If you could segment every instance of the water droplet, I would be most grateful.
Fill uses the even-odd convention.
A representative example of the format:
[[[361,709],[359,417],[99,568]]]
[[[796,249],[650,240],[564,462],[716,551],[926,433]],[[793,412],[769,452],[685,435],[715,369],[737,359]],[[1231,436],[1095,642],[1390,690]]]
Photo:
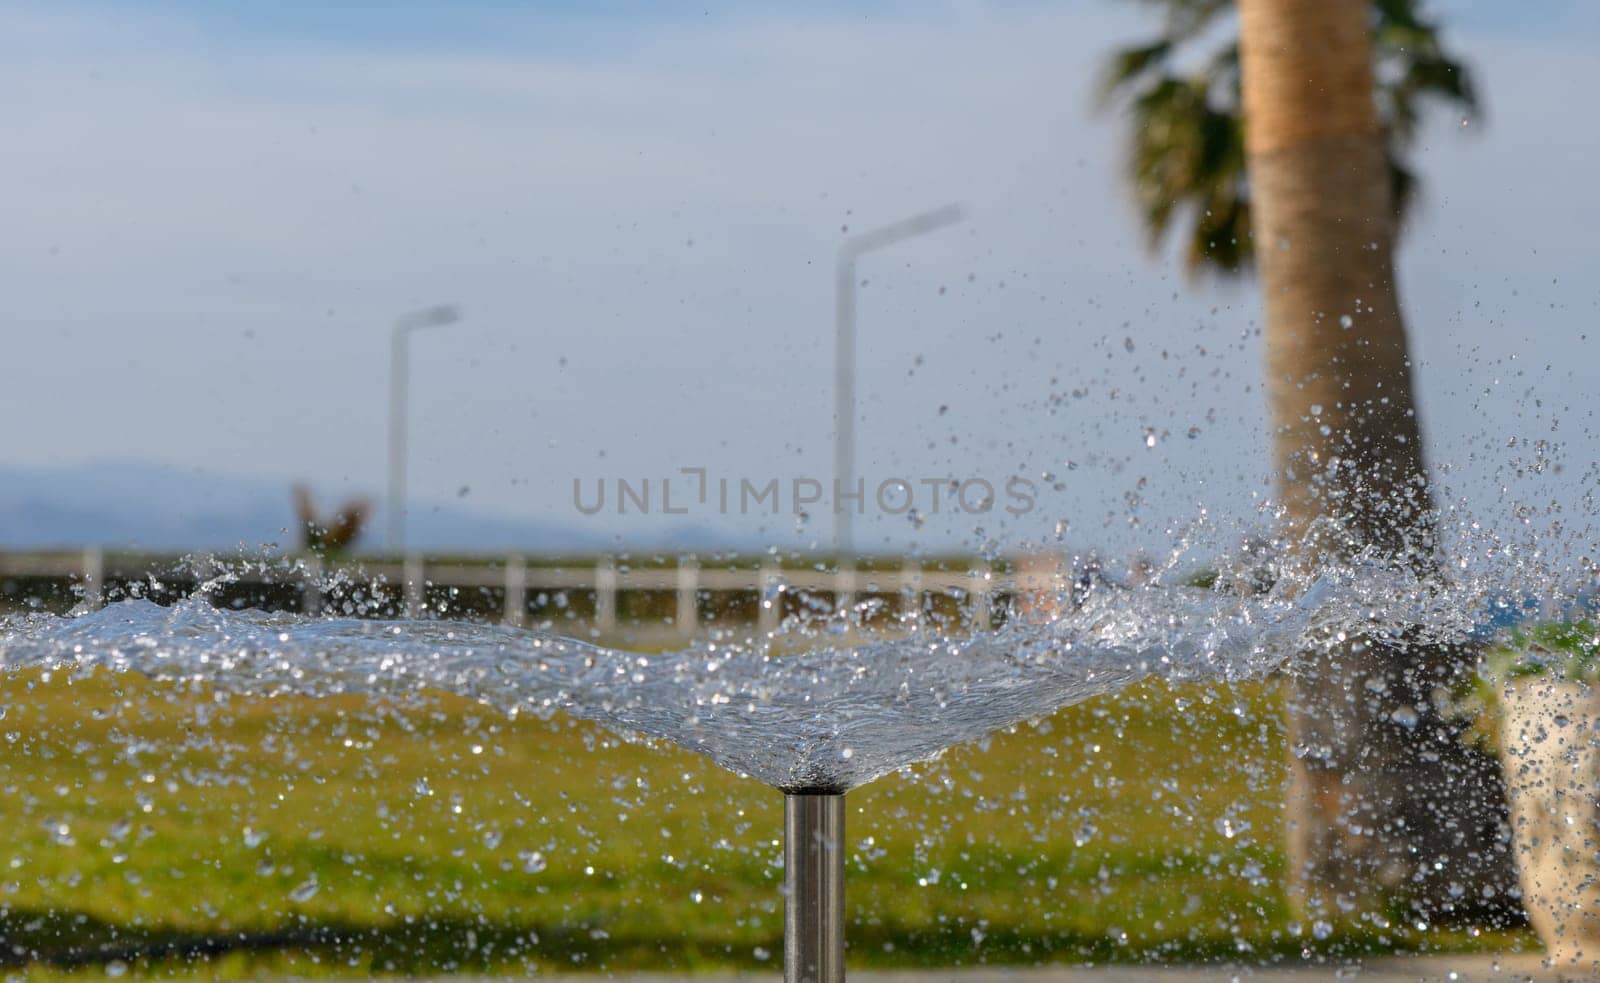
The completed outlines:
[[[1086,822],[1082,824],[1074,835],[1074,845],[1078,847],[1082,847],[1089,843],[1098,832],[1097,827],[1091,822]]]
[[[1235,816],[1225,815],[1215,819],[1212,826],[1226,838],[1233,839],[1250,829],[1251,823]]]
[[[1351,329],[1353,326],[1353,318],[1349,315],[1342,315],[1339,319],[1339,323],[1342,329],[1347,330]]]

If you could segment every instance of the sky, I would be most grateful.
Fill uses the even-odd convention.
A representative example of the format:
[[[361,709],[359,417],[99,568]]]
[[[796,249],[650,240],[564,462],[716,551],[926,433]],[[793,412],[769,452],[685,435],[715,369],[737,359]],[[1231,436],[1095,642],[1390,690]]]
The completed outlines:
[[[825,508],[792,509],[794,482],[832,479],[834,255],[843,237],[952,201],[969,219],[860,261],[858,469],[871,489],[899,479],[918,494],[915,513],[875,508],[856,522],[863,549],[1018,548],[1044,542],[1159,549],[1204,515],[1224,539],[1250,524],[1270,492],[1255,285],[1194,282],[1144,241],[1119,172],[1123,119],[1095,107],[1093,87],[1107,50],[1151,33],[1148,7],[1118,0],[836,4],[301,3],[22,3],[0,6],[0,79],[10,131],[0,146],[0,275],[8,288],[0,320],[0,466],[36,470],[121,459],[382,496],[391,324],[418,306],[459,303],[463,320],[413,336],[410,492],[414,499],[604,529],[621,543],[678,522],[712,523],[754,542],[825,546],[831,528]],[[1560,524],[1565,543],[1593,542],[1600,315],[1600,202],[1591,175],[1600,140],[1585,98],[1600,85],[1600,14],[1583,2],[1522,6],[1462,0],[1432,6],[1475,69],[1488,106],[1482,123],[1436,120],[1415,155],[1427,187],[1399,259],[1429,450],[1445,498],[1493,525]],[[1000,499],[988,513],[931,508],[925,479],[990,482]],[[782,515],[717,506],[717,480],[782,487]],[[656,483],[650,514],[615,514],[617,480]],[[663,510],[659,482],[692,491],[703,467],[713,493],[683,514]],[[1003,490],[1014,476],[1032,483],[1030,507],[1012,515]],[[587,516],[573,499],[605,485],[609,507]]]

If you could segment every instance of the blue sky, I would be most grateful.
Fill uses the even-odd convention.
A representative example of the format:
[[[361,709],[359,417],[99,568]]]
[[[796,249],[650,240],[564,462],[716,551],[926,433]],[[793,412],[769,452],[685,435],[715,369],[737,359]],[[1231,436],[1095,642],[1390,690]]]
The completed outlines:
[[[1138,4],[1106,3],[785,5],[19,3],[0,9],[0,76],[16,134],[0,148],[0,185],[10,189],[0,271],[12,287],[0,324],[10,350],[0,370],[1,464],[28,468],[127,457],[376,493],[383,487],[388,324],[414,306],[454,300],[468,313],[463,323],[417,340],[412,486],[418,498],[457,501],[497,514],[603,523],[625,537],[660,517],[581,517],[571,506],[571,480],[671,475],[687,465],[755,478],[830,474],[832,255],[841,235],[954,199],[969,205],[970,222],[863,262],[861,471],[872,476],[1025,475],[1050,487],[1031,515],[873,520],[859,527],[866,547],[1051,541],[1061,519],[1074,543],[1159,545],[1202,511],[1230,529],[1248,522],[1267,490],[1256,298],[1250,286],[1194,284],[1145,248],[1119,181],[1117,117],[1092,110],[1093,73],[1108,45],[1148,30]],[[1434,127],[1417,157],[1429,187],[1401,265],[1432,457],[1450,492],[1478,513],[1515,524],[1513,498],[1581,520],[1600,447],[1594,423],[1597,199],[1589,173],[1600,145],[1569,100],[1600,83],[1593,8],[1576,2],[1517,9],[1484,1],[1436,5],[1476,67],[1490,106],[1486,128]],[[805,544],[827,537],[823,520],[728,518],[749,537]],[[1519,447],[1553,439],[1564,470],[1532,470]]]
[[[522,0],[343,0],[331,3],[312,0],[281,0],[272,4],[208,0],[146,0],[131,15],[137,18],[157,17],[185,22],[214,37],[257,43],[293,41],[364,47],[377,46],[550,54],[596,54],[625,50],[633,39],[665,27],[702,22],[785,20],[796,23],[823,18],[863,23],[925,18],[927,5],[876,0],[816,2],[801,6],[768,0],[748,0],[687,3],[640,0],[629,2],[533,2]],[[1454,32],[1492,32],[1500,37],[1550,38],[1600,33],[1600,9],[1585,0],[1545,0],[1533,6],[1490,0],[1435,0],[1426,8]],[[1017,0],[965,5],[998,13],[1091,6],[1138,7],[1132,0],[1101,0],[1097,5],[1078,0]],[[130,16],[127,4],[70,3],[66,5],[100,18]]]

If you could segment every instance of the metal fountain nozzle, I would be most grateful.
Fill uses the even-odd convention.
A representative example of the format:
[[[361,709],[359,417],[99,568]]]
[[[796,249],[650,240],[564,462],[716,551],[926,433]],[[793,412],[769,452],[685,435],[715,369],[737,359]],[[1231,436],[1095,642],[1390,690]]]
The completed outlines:
[[[841,983],[844,979],[844,841],[845,795],[841,792],[800,790],[785,792],[785,934],[784,961],[785,983]]]

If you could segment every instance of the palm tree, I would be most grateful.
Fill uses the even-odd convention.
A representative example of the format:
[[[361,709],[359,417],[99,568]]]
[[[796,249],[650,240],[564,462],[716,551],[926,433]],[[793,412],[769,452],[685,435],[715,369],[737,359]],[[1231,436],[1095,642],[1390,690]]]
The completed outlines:
[[[1154,242],[1187,223],[1188,266],[1231,273],[1258,267],[1265,297],[1267,368],[1275,464],[1287,535],[1300,552],[1364,553],[1428,578],[1439,573],[1433,514],[1393,264],[1395,231],[1416,186],[1403,157],[1427,100],[1475,113],[1477,104],[1466,71],[1440,47],[1435,26],[1420,17],[1415,0],[1237,0],[1237,43],[1223,43],[1188,76],[1177,70],[1191,47],[1220,32],[1235,4],[1226,0],[1160,0],[1166,27],[1159,41],[1121,52],[1113,60],[1108,91],[1128,97],[1135,125],[1131,143],[1132,185]],[[1291,897],[1303,915],[1335,921],[1341,912],[1380,912],[1401,900],[1432,917],[1477,913],[1515,881],[1502,843],[1503,797],[1493,759],[1468,747],[1437,699],[1471,663],[1466,649],[1369,636],[1309,660],[1288,684],[1291,775],[1288,854]]]
[[[1131,121],[1127,154],[1133,191],[1153,248],[1170,236],[1182,237],[1186,267],[1229,275],[1245,272],[1252,265],[1251,196],[1247,179],[1238,39],[1225,31],[1235,11],[1235,0],[1144,0],[1162,10],[1163,29],[1157,38],[1119,50],[1109,61],[1100,92],[1103,103],[1126,105]],[[1421,15],[1419,0],[1372,0],[1371,15],[1375,95],[1395,218],[1402,222],[1417,198],[1418,181],[1406,158],[1426,108],[1431,104],[1469,122],[1482,114],[1469,70],[1440,43],[1438,26]]]

